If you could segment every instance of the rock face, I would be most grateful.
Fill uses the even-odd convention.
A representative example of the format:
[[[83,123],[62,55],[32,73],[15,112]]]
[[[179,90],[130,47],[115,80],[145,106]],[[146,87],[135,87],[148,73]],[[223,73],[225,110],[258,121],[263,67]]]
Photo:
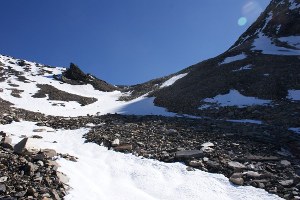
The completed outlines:
[[[107,91],[105,92],[111,91],[118,90],[118,88],[102,80],[98,79],[92,75],[86,74],[80,70],[80,68],[76,65],[72,63],[71,62],[69,69],[65,71],[62,75],[61,80],[67,83],[77,85],[87,84],[91,84],[95,89],[102,91]]]

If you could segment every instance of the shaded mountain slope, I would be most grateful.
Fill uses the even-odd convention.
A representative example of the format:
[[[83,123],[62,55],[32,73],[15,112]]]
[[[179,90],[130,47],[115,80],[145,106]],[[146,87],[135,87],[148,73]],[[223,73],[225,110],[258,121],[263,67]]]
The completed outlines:
[[[233,90],[237,90],[241,95],[255,97],[261,99],[272,100],[274,104],[283,104],[287,106],[294,105],[295,102],[291,102],[288,96],[290,91],[300,89],[300,30],[299,26],[300,14],[300,5],[298,0],[293,1],[283,0],[273,0],[270,4],[253,25],[238,39],[236,43],[225,52],[218,56],[199,63],[190,67],[188,75],[177,81],[172,85],[153,92],[151,95],[156,97],[155,101],[156,105],[165,107],[172,111],[200,115],[206,114],[210,116],[212,109],[198,109],[203,105],[206,98],[212,98],[222,94],[226,94]],[[218,114],[226,117],[229,112],[228,108],[218,107]],[[234,116],[238,117],[242,117],[245,113],[234,112]],[[228,109],[223,113],[220,109]],[[300,124],[298,120],[294,122]],[[276,110],[273,106],[271,109]]]

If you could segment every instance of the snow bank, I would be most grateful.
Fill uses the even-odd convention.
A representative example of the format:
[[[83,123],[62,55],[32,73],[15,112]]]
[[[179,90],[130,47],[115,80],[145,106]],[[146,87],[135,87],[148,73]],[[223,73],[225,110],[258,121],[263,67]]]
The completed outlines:
[[[225,58],[223,62],[219,63],[222,64],[226,64],[236,61],[245,59],[247,56],[243,53],[235,56]]]
[[[289,4],[290,4],[289,8],[290,10],[299,9],[300,8],[300,4],[298,3],[294,0],[289,0]]]
[[[225,120],[229,122],[240,123],[246,123],[259,124],[263,124],[263,122],[259,120],[246,119],[243,119],[239,120]]]
[[[84,199],[95,200],[113,200],[117,199],[128,200],[152,200],[157,199],[172,200],[176,199],[185,200],[216,200],[250,200],[254,199],[275,200],[280,199],[278,196],[268,193],[264,190],[248,186],[244,186],[238,187],[231,184],[223,175],[207,173],[199,170],[193,171],[187,171],[185,165],[178,163],[163,163],[158,161],[136,157],[130,154],[124,154],[110,151],[105,148],[92,143],[84,143],[82,135],[89,130],[84,128],[76,130],[57,130],[54,132],[33,132],[33,129],[40,128],[44,128],[49,131],[54,131],[46,127],[37,127],[34,122],[27,122],[23,121],[1,126],[0,130],[12,134],[13,144],[21,140],[20,136],[24,134],[30,136],[34,134],[42,136],[42,139],[29,139],[29,146],[39,148],[49,148],[54,149],[58,152],[65,153],[78,157],[78,162],[74,162],[59,158],[58,163],[62,166],[58,169],[70,178],[69,184],[71,187],[70,193],[64,198],[67,200],[80,200]]]
[[[291,36],[287,37],[282,37],[277,39],[281,41],[281,42],[285,42],[289,44],[291,46],[293,46],[297,48],[300,48],[300,36]]]
[[[299,101],[300,99],[300,90],[288,90],[288,99],[296,101]]]
[[[236,70],[231,70],[234,72],[246,70],[251,70],[252,69],[252,65],[247,65],[245,66],[240,68]]]
[[[173,84],[178,80],[186,76],[188,73],[183,73],[185,74],[181,74],[174,76],[168,80],[163,83],[160,87],[161,88],[167,87]]]
[[[295,127],[293,128],[292,128],[287,129],[296,133],[300,134],[300,127]]]
[[[300,55],[300,50],[291,49],[287,48],[281,47],[276,46],[272,40],[268,37],[260,33],[258,37],[254,40],[252,50],[257,50],[262,51],[263,54],[280,55]]]
[[[206,109],[212,106],[210,105],[212,104],[217,104],[217,105],[222,107],[229,106],[236,106],[240,108],[242,108],[248,106],[259,105],[263,105],[270,104],[271,102],[271,100],[265,100],[259,99],[255,97],[248,97],[243,95],[239,93],[239,91],[233,89],[231,90],[230,90],[228,94],[221,95],[221,94],[216,96],[212,98],[207,98],[203,100],[205,102],[210,104],[205,104],[202,106],[198,108],[201,109]]]

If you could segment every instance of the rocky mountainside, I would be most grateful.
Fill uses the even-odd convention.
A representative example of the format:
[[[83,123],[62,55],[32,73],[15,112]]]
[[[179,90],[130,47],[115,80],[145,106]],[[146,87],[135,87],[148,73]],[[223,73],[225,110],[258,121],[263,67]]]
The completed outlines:
[[[211,117],[224,118],[252,118],[261,119],[284,125],[289,124],[298,127],[300,123],[299,108],[300,70],[300,5],[299,0],[273,0],[266,9],[254,23],[235,43],[235,44],[222,54],[194,65],[184,70],[189,73],[171,86],[156,90],[150,95],[155,97],[155,104],[167,108],[171,111]],[[229,106],[222,106],[215,98],[225,96],[233,98],[237,98],[234,94],[244,98],[251,97],[262,100],[266,100],[270,102],[269,106],[257,104],[253,104],[253,106],[236,106],[233,104]]]
[[[196,64],[176,73],[133,86],[114,86],[89,74],[85,74],[79,67],[71,63],[70,68],[53,67],[11,57],[0,55],[0,199],[86,199],[87,194],[92,199],[114,199],[122,197],[129,199],[154,199],[158,197],[164,199],[197,199],[201,196],[219,199],[290,199],[300,199],[300,127],[300,0],[273,0],[253,25],[223,54]],[[230,183],[252,187],[235,187]],[[206,172],[219,173],[228,177],[212,174]],[[126,155],[117,153],[110,150],[126,153]]]

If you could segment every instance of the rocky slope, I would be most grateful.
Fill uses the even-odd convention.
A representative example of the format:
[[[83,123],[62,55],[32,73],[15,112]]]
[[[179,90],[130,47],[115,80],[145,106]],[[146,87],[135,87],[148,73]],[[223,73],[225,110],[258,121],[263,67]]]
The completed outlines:
[[[274,101],[274,105],[283,105],[288,110],[292,109],[296,105],[291,105],[288,96],[290,90],[300,90],[300,30],[299,26],[300,22],[300,5],[298,0],[293,1],[285,0],[273,0],[270,4],[257,20],[237,41],[231,48],[222,54],[214,58],[201,62],[190,67],[188,75],[178,81],[171,86],[155,91],[152,95],[156,97],[155,101],[156,105],[167,107],[169,110],[200,115],[214,115],[212,110],[198,109],[206,102],[202,101],[208,98],[212,98],[220,94],[227,94],[230,90],[235,89],[245,96],[250,96]],[[240,117],[239,114],[240,110],[233,107],[236,117]],[[242,112],[244,117],[248,116],[251,117],[251,112],[246,113]],[[225,114],[221,117],[228,117],[228,111],[221,112]],[[271,107],[268,112],[273,112]]]
[[[53,67],[0,55],[0,124],[5,125],[24,120],[33,122],[38,126],[50,127],[54,130],[76,130],[84,127],[89,129],[84,137],[87,142],[93,142],[113,150],[168,162],[182,162],[188,165],[188,170],[199,169],[210,172],[222,173],[229,178],[232,183],[239,185],[249,185],[263,189],[287,199],[300,199],[300,137],[291,130],[300,130],[300,60],[300,19],[299,15],[300,7],[299,0],[272,0],[270,4],[253,25],[223,54],[199,63],[171,75],[132,86],[114,86],[91,75],[83,73],[76,64],[71,64],[69,69]],[[59,199],[65,195],[67,186],[59,181],[59,174],[50,163],[59,156],[44,157],[45,150],[23,154],[14,151],[13,145],[9,143],[5,133],[1,133],[4,139],[1,143],[1,155],[0,164],[2,168],[0,180],[0,199],[48,198]],[[173,118],[158,116],[110,115],[115,113],[126,114],[180,116],[191,114],[193,118]],[[153,98],[156,105],[167,108],[171,113],[153,105]],[[201,116],[198,120],[195,116]],[[12,188],[17,184],[18,188]]]

